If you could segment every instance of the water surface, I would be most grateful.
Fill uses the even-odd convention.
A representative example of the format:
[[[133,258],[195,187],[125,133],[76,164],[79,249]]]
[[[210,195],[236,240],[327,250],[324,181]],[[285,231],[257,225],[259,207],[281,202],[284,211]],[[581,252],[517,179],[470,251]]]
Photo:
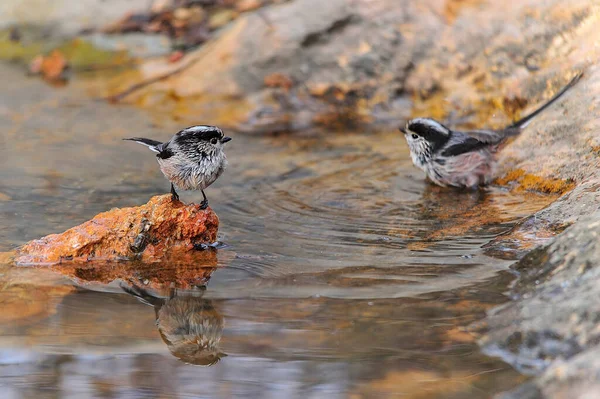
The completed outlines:
[[[234,139],[226,148],[231,167],[206,193],[221,222],[219,237],[229,247],[218,250],[216,264],[189,266],[214,268],[206,289],[145,291],[143,279],[103,285],[76,282],[45,269],[0,266],[0,390],[5,398],[100,397],[104,398],[149,397],[257,397],[327,397],[484,398],[517,385],[524,378],[501,361],[483,356],[465,327],[481,318],[487,309],[508,300],[503,294],[511,280],[507,261],[487,257],[481,247],[522,218],[545,206],[552,198],[491,188],[480,192],[461,192],[431,187],[411,164],[404,141],[397,132],[355,132],[253,137],[230,132]],[[0,250],[7,251],[33,238],[62,231],[112,207],[143,205],[151,196],[168,192],[169,185],[160,173],[152,153],[120,138],[139,135],[161,140],[194,121],[158,120],[150,113],[121,105],[113,107],[88,95],[82,82],[57,90],[10,67],[0,66],[6,86],[0,98],[1,143],[4,153],[0,161]],[[172,339],[185,328],[195,331],[196,350]],[[181,192],[181,200],[200,202],[201,194]]]

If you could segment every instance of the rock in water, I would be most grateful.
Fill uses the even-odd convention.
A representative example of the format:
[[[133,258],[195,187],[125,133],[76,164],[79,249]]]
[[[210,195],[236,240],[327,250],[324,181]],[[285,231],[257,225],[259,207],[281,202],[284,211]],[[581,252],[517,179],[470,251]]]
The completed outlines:
[[[17,250],[15,262],[20,265],[54,264],[66,261],[91,261],[95,260],[108,261],[113,260],[136,259],[146,262],[157,262],[192,250],[196,243],[211,243],[216,240],[219,221],[217,215],[209,208],[202,210],[195,204],[186,205],[180,202],[172,202],[170,195],[154,196],[147,204],[138,207],[118,208],[99,214],[91,220],[70,229],[61,234],[52,234],[24,245]]]

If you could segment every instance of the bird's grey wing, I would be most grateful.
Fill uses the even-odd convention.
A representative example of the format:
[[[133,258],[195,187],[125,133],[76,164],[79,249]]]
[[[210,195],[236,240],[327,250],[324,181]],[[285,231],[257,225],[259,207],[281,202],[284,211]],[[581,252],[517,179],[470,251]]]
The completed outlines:
[[[488,130],[484,129],[480,130],[472,130],[460,132],[481,142],[489,144],[497,144],[506,138],[512,136],[519,134],[521,130],[518,128],[506,128],[508,129],[496,130]]]
[[[521,128],[507,128],[500,130],[480,130],[458,131],[453,131],[449,142],[442,148],[441,155],[444,156],[454,156],[484,148],[489,146],[493,146],[498,144],[508,137],[516,135],[521,132]]]
[[[478,150],[487,146],[491,145],[491,143],[479,140],[464,133],[460,132],[453,132],[452,136],[445,146],[441,148],[440,155],[444,157],[450,157]]]

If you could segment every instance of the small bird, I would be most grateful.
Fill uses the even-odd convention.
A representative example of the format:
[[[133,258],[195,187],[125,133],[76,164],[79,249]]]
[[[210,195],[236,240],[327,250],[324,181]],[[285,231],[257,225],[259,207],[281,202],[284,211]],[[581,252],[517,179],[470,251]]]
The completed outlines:
[[[201,287],[199,291],[180,291],[172,289],[167,299],[154,295],[149,291],[134,284],[128,285],[121,283],[121,288],[127,293],[135,297],[143,303],[154,307],[157,327],[161,337],[172,354],[177,358],[186,363],[201,366],[212,366],[228,355],[221,351],[220,342],[222,337],[224,322],[222,315],[211,300],[202,298],[206,287]]]
[[[168,141],[164,143],[146,138],[128,138],[123,140],[130,140],[145,145],[155,152],[161,170],[164,175],[171,183],[171,192],[173,201],[179,201],[179,196],[174,188],[185,190],[201,190],[203,197],[200,209],[207,209],[208,201],[203,189],[211,185],[223,172],[228,164],[224,150],[224,144],[232,139],[224,135],[221,129],[215,126],[199,125],[186,128],[178,132]]]
[[[452,130],[440,123],[430,118],[417,118],[407,121],[405,128],[399,128],[406,138],[414,165],[423,170],[432,182],[442,187],[451,186],[461,188],[473,188],[490,183],[494,179],[497,163],[495,154],[502,143],[509,137],[518,135],[528,125],[531,120],[551,105],[580,80],[582,72],[573,78],[570,82],[541,107],[518,121],[500,130],[484,130],[460,131]]]

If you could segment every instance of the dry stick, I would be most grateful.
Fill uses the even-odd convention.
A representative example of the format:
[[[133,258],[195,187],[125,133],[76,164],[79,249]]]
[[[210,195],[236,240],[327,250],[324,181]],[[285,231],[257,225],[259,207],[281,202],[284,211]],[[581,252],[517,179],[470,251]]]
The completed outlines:
[[[129,87],[123,91],[114,95],[106,97],[105,99],[110,102],[115,103],[121,100],[134,92],[154,83],[168,79],[168,78],[185,70],[204,58],[205,55],[209,52],[211,48],[216,47],[216,37],[215,39],[202,46],[201,53],[185,64],[171,71],[153,78],[140,82]]]
[[[96,65],[96,64],[78,67],[72,67],[73,72],[78,73],[84,73],[101,71],[122,69],[134,67],[138,64],[134,62],[128,62],[126,63],[120,64],[100,65]]]
[[[202,47],[202,53],[187,63],[172,71],[133,85],[121,92],[111,96],[106,97],[105,99],[110,102],[115,103],[121,100],[132,93],[154,83],[165,80],[172,76],[181,72],[199,61],[209,52],[210,48],[214,47],[218,44],[217,37],[209,41],[204,45]],[[270,27],[273,25],[267,16],[260,13],[258,13],[259,17]]]
[[[154,83],[165,80],[170,77],[174,75],[183,71],[194,64],[200,60],[200,58],[196,58],[186,64],[179,67],[174,70],[158,76],[135,84],[131,86],[117,94],[106,97],[107,102],[115,103],[121,101],[122,99],[136,91]]]

